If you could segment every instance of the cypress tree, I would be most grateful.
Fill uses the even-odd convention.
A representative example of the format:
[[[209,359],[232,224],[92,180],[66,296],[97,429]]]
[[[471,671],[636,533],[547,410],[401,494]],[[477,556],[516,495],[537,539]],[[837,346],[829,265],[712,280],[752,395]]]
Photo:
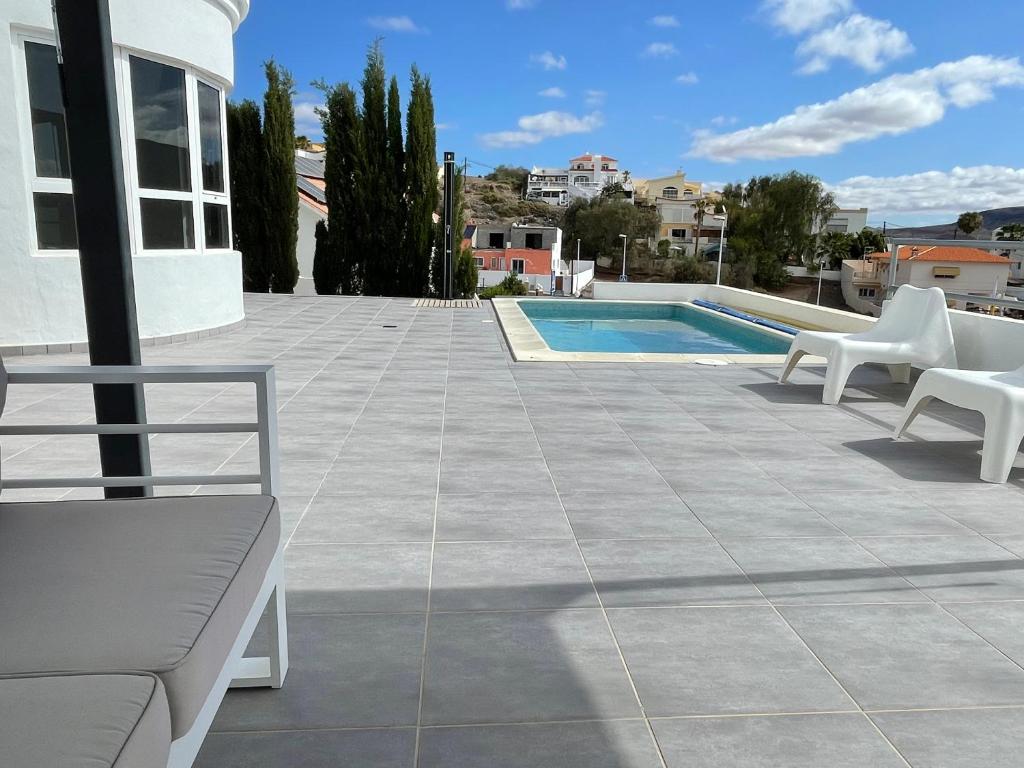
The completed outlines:
[[[315,226],[315,244],[313,266],[313,279],[316,292],[320,295],[334,295],[338,293],[340,283],[338,279],[338,272],[335,255],[332,251],[328,230],[325,222],[322,218]]]
[[[348,294],[358,293],[362,290],[364,262],[362,258],[363,239],[367,226],[366,209],[360,196],[361,183],[360,179],[362,158],[360,121],[354,91],[346,84],[330,87],[322,82],[316,85],[325,92],[325,107],[321,113],[326,149],[324,174],[326,199],[328,208],[327,230],[329,235],[328,250],[333,271],[331,281],[338,283],[333,291]]]
[[[382,295],[388,292],[387,248],[390,234],[387,230],[390,220],[388,214],[391,191],[391,163],[389,158],[386,99],[386,79],[383,55],[379,39],[369,50],[362,80],[362,107],[361,111],[362,139],[360,173],[357,182],[365,212],[366,227],[359,233],[360,259],[364,261],[364,294]]]
[[[242,253],[243,279],[243,290],[251,292],[269,292],[270,274],[266,261],[262,197],[264,173],[261,118],[258,106],[250,99],[237,104],[228,102],[226,111],[230,178],[230,186],[234,248]]]
[[[290,74],[271,60],[264,63],[268,87],[264,99],[264,120],[263,143],[266,167],[263,216],[266,223],[266,260],[271,269],[270,290],[276,293],[292,293],[298,279],[298,267],[296,253],[298,222],[298,203],[294,164],[294,113],[291,99],[294,92],[293,82]]]
[[[412,296],[424,296],[430,291],[431,247],[435,239],[433,216],[438,207],[439,201],[437,174],[436,134],[432,97],[429,79],[422,76],[414,65],[411,72],[411,93],[408,107],[405,156],[408,206],[402,256],[402,271],[403,293]]]
[[[385,258],[384,291],[391,295],[409,295],[402,279],[405,269],[402,258],[406,216],[406,178],[400,98],[397,78],[392,76],[388,92],[387,111],[389,174],[390,187],[387,202],[387,234]]]

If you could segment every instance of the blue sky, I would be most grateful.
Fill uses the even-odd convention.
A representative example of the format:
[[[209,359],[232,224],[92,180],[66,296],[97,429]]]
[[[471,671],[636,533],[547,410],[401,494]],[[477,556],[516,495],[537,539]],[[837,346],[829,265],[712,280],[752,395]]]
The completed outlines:
[[[299,91],[295,100],[299,130],[316,136],[314,79],[357,82],[369,43],[382,36],[388,70],[398,75],[405,92],[409,67],[415,61],[433,80],[439,148],[487,165],[564,166],[571,157],[588,150],[614,156],[637,177],[661,176],[681,167],[690,179],[718,183],[794,169],[819,176],[834,189],[840,204],[871,207],[871,220],[910,224],[944,221],[962,210],[1024,204],[1024,66],[1021,62],[1024,3],[1013,0],[975,0],[968,5],[950,0],[729,0],[716,4],[633,0],[439,0],[433,3],[401,1],[322,3],[309,18],[299,19],[294,4],[276,0],[256,0],[236,36],[236,98],[259,98],[263,89],[261,62],[271,56],[293,72]]]

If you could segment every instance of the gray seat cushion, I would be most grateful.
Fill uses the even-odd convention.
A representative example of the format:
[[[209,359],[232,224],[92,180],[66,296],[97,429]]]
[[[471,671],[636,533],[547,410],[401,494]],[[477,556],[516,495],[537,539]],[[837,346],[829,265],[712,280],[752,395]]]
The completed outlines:
[[[162,684],[155,676],[142,674],[86,675],[0,679],[0,743],[2,750],[0,761],[7,768],[166,768],[171,740],[168,705]]]
[[[255,600],[281,539],[277,502],[271,497],[250,495],[166,497],[137,499],[0,504],[0,675],[137,670],[157,674],[166,688],[174,739],[187,732],[210,691]]]

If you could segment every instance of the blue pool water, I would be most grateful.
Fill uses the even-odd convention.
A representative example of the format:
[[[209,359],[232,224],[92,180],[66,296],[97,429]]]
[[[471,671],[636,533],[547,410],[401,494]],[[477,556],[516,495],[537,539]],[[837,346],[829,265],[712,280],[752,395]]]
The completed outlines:
[[[775,336],[752,325],[748,327],[684,305],[671,304],[585,301],[525,300],[519,302],[519,306],[552,350],[572,352],[605,352],[711,354],[786,354],[790,341]]]

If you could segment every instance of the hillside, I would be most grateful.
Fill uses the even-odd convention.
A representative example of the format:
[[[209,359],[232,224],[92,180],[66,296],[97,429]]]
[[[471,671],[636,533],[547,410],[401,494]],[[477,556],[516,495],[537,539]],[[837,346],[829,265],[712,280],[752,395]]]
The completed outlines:
[[[470,223],[520,223],[538,225],[559,225],[563,209],[538,202],[530,202],[520,199],[519,193],[507,184],[488,180],[482,177],[468,176],[466,180],[464,202],[465,222]]]
[[[969,239],[985,240],[990,238],[993,230],[1010,223],[1024,223],[1024,206],[1016,206],[982,211],[983,225],[981,229],[973,233]],[[942,239],[951,239],[957,224],[953,221],[947,224],[901,228],[889,228],[886,232],[887,236],[898,237]],[[966,239],[963,233],[957,232],[957,239]]]

